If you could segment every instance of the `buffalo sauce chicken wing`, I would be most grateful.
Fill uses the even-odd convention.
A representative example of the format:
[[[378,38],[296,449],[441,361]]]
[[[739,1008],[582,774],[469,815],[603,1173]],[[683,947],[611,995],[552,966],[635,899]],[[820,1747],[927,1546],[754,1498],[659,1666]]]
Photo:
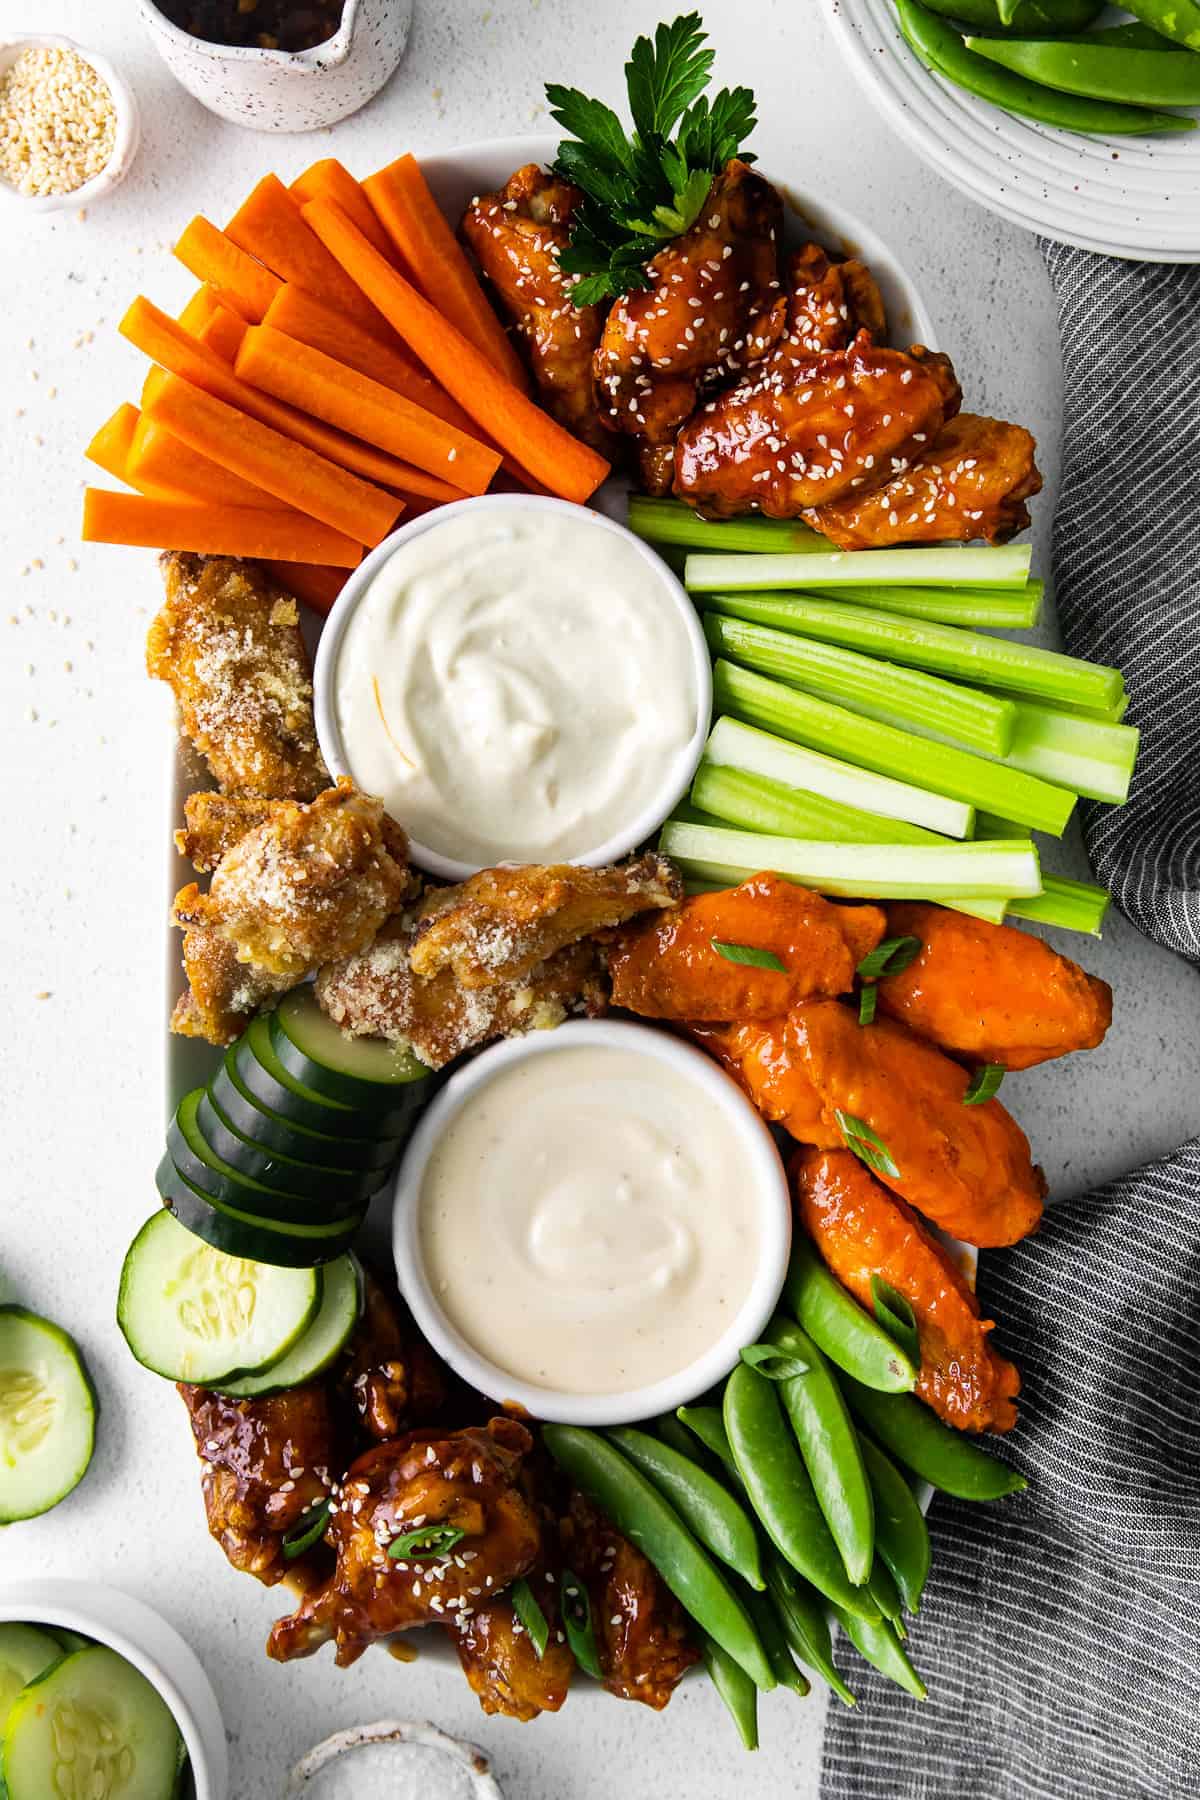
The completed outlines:
[[[765,1119],[784,1128],[797,1142],[834,1147],[845,1141],[835,1123],[826,1119],[822,1099],[788,1039],[786,1017],[740,1025],[689,1025],[689,1035],[717,1060],[744,1090]]]
[[[991,1321],[982,1319],[978,1301],[945,1246],[934,1237],[905,1202],[878,1182],[857,1158],[846,1150],[803,1150],[792,1158],[789,1169],[798,1215],[832,1272],[869,1310],[873,1309],[871,1278],[878,1275],[909,1300],[918,1325],[920,1365],[916,1391],[947,1424],[969,1431],[1008,1431],[1016,1422],[1015,1398],[1021,1386],[1017,1369],[990,1346]]]

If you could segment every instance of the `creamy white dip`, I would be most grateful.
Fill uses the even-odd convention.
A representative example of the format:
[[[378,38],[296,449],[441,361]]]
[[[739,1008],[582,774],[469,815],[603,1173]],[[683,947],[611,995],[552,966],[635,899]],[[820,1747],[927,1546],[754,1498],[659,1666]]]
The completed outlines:
[[[688,623],[657,572],[636,545],[582,509],[567,511],[516,506],[481,508],[441,523],[399,546],[366,589],[348,621],[333,670],[333,706],[347,770],[364,791],[378,795],[419,845],[463,864],[564,860],[586,856],[620,833],[662,794],[664,812],[678,794],[663,794],[664,784],[698,729],[697,673]],[[680,790],[691,772],[680,768]]]
[[[642,1051],[608,1046],[570,1048],[512,1063],[471,1093],[449,1121],[425,1168],[417,1204],[419,1243],[431,1292],[448,1320],[475,1351],[526,1383],[584,1395],[629,1392],[689,1368],[727,1330],[749,1295],[761,1255],[761,1197],[746,1165],[745,1146],[730,1115],[706,1089],[663,1061]]]

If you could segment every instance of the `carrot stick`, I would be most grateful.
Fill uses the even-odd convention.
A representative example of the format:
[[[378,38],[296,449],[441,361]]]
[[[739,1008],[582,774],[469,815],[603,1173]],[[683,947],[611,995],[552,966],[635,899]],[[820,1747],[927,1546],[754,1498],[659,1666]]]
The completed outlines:
[[[209,284],[205,284],[197,289],[178,316],[178,321],[185,329],[197,335],[211,318],[221,302],[218,290]]]
[[[197,278],[218,290],[248,322],[257,323],[263,316],[281,282],[259,261],[201,215],[196,215],[174,245],[174,254]]]
[[[398,265],[407,277],[410,273],[375,213],[362,187],[337,158],[326,158],[314,163],[291,183],[289,191],[299,205],[313,199],[322,198],[338,203],[384,258]]]
[[[84,541],[192,551],[196,553],[307,562],[315,558],[350,569],[361,559],[361,545],[312,519],[299,517],[294,511],[220,507],[89,488],[85,490],[82,536]]]
[[[235,367],[238,377],[336,426],[353,430],[368,441],[403,458],[429,473],[450,477],[470,495],[485,492],[500,463],[501,456],[388,388],[327,355],[266,326],[248,327]]]
[[[274,174],[265,175],[230,222],[225,233],[241,249],[256,257],[280,278],[297,284],[358,321],[364,328],[387,341],[390,336],[386,323],[304,222],[300,205]]]
[[[138,408],[129,403],[123,403],[97,431],[85,451],[85,456],[112,477],[130,484],[127,472],[131,447],[141,417]]]
[[[127,482],[146,495],[221,506],[233,506],[277,510],[279,505],[273,496],[192,449],[150,417],[140,417],[127,458]]]
[[[226,362],[232,366],[235,362],[246,332],[254,327],[247,325],[246,321],[223,305],[218,305],[214,313],[196,334],[201,341],[212,349]]]
[[[305,219],[431,372],[488,434],[552,492],[581,503],[593,493],[609,472],[608,462],[567,432],[499,374],[486,357],[380,256],[339,209],[327,201],[314,201],[304,206]]]
[[[373,546],[389,533],[403,507],[395,497],[364,482],[306,448],[175,375],[168,377],[150,403],[149,416],[194,449],[285,503],[358,541]],[[331,562],[340,559],[306,553],[297,560]]]
[[[528,376],[412,155],[406,155],[366,179],[362,187],[402,260],[401,270],[457,329],[516,387],[527,392]]]
[[[289,593],[323,615],[329,613],[348,577],[344,569],[330,566],[268,560],[263,564],[269,574]]]
[[[118,328],[127,339],[165,369],[226,402],[366,480],[436,500],[456,500],[464,497],[462,490],[340,432],[255,389],[239,379],[224,360],[141,295],[130,306]],[[162,383],[161,371],[151,370],[142,389],[142,406],[145,411]]]

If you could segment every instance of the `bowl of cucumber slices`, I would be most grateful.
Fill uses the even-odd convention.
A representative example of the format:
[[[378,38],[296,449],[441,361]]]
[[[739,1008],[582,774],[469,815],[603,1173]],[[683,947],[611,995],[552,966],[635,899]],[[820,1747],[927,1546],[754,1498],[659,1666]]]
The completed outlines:
[[[225,1732],[214,1691],[197,1657],[170,1625],[144,1603],[120,1591],[86,1580],[44,1579],[7,1583],[0,1587],[0,1789],[11,1800],[49,1800],[50,1795],[137,1794],[140,1800],[227,1800],[228,1762]]]

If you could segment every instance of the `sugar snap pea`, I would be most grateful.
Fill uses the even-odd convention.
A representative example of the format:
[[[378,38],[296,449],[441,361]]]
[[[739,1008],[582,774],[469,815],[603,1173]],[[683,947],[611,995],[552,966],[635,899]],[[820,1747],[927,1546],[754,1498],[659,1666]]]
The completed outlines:
[[[630,1428],[616,1428],[607,1435],[666,1498],[702,1545],[738,1573],[752,1589],[764,1587],[755,1525],[737,1500],[691,1457],[687,1457],[644,1432]]]
[[[901,31],[916,56],[930,70],[979,97],[1013,113],[1069,130],[1105,135],[1140,135],[1193,130],[1196,121],[1184,115],[1060,93],[1001,67],[968,49],[958,32],[915,0],[895,0]]]
[[[860,1447],[874,1499],[876,1552],[890,1569],[907,1610],[916,1615],[930,1566],[931,1552],[928,1528],[923,1514],[911,1489],[898,1469],[869,1437],[860,1437]]]
[[[1191,50],[1200,50],[1200,4],[1195,0],[1124,0],[1125,8],[1134,14],[1139,21],[1164,37],[1170,39]]]
[[[898,1587],[886,1564],[878,1556],[872,1566],[866,1585],[883,1618],[892,1624],[899,1638],[905,1638],[906,1632],[903,1621],[903,1605]]]
[[[1128,22],[1091,31],[1059,41],[1087,44],[1103,44],[1178,53],[1186,47],[1166,37],[1140,22]]]
[[[688,1406],[678,1408],[678,1418],[719,1462],[728,1474],[732,1476],[739,1489],[745,1491],[724,1426],[721,1410],[715,1406]]]
[[[878,1617],[877,1609],[867,1593],[851,1583],[822,1511],[771,1381],[742,1362],[734,1369],[725,1386],[723,1419],[736,1466],[761,1525],[782,1555],[822,1593],[849,1611]]]
[[[704,1449],[675,1415],[665,1414],[654,1420],[654,1429],[662,1441],[678,1453],[694,1461],[701,1460],[701,1466],[708,1468],[710,1464]]]
[[[1027,1488],[1026,1478],[982,1450],[972,1440],[942,1423],[925,1404],[911,1395],[879,1394],[848,1376],[839,1379],[852,1412],[893,1456],[936,1488],[967,1501],[995,1500]]]
[[[707,1633],[700,1632],[700,1646],[705,1668],[712,1683],[733,1720],[745,1749],[751,1751],[758,1749],[757,1696],[758,1690],[751,1678],[735,1659]]]
[[[812,1338],[793,1322],[776,1317],[766,1334],[769,1342],[808,1366],[804,1374],[775,1384],[791,1424],[822,1513],[840,1553],[850,1581],[857,1587],[868,1579],[875,1551],[874,1503],[855,1428],[843,1395],[826,1360]]]
[[[669,1503],[627,1458],[601,1434],[579,1427],[546,1424],[541,1433],[549,1454],[622,1534],[641,1550],[698,1626],[716,1640],[758,1686],[769,1692],[775,1685],[775,1676],[746,1610],[731,1587]]]
[[[965,41],[967,49],[1023,76],[1065,93],[1147,106],[1188,106],[1200,104],[1200,61],[1161,51],[1076,43],[1065,45],[1049,41],[969,37]]]
[[[794,1239],[784,1295],[801,1326],[830,1360],[865,1384],[887,1392],[908,1392],[914,1387],[917,1371],[910,1358],[828,1270],[809,1238],[798,1233]]]
[[[777,1553],[769,1553],[766,1566],[768,1592],[774,1604],[786,1639],[794,1655],[806,1666],[818,1674],[846,1706],[854,1707],[857,1698],[841,1677],[833,1661],[830,1631],[820,1597]]]
[[[917,1700],[925,1700],[928,1692],[899,1641],[891,1624],[885,1618],[872,1622],[834,1608],[839,1624],[864,1659]]]
[[[932,12],[972,25],[980,30],[1028,35],[1055,36],[1061,33],[1080,32],[1103,10],[1104,0],[1018,0],[1008,19],[1003,19],[996,0],[924,0]]]
[[[811,1692],[810,1683],[794,1659],[772,1597],[768,1593],[745,1588],[741,1596],[752,1618],[775,1675],[778,1686],[789,1689],[802,1698]]]

